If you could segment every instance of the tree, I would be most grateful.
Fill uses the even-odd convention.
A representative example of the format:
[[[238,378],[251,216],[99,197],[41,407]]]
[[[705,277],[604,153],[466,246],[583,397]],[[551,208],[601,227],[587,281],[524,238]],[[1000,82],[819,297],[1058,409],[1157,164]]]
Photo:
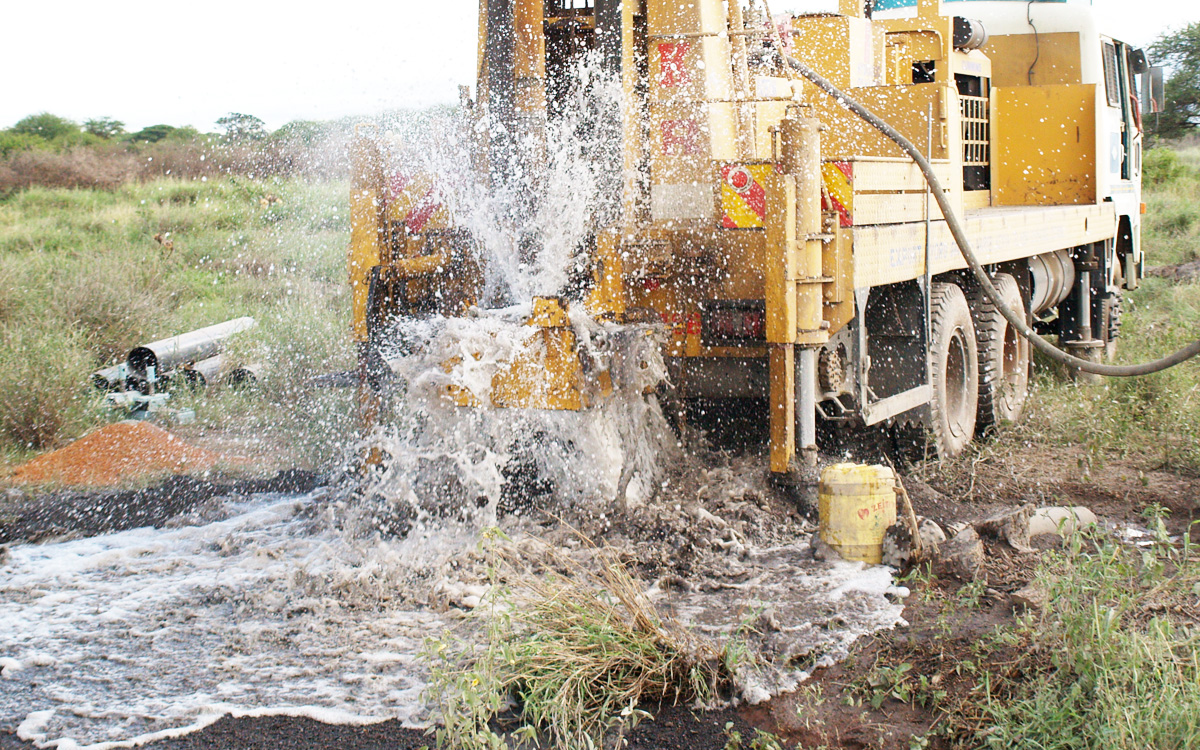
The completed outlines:
[[[102,117],[90,119],[85,121],[83,127],[87,133],[106,139],[111,139],[125,134],[125,123],[110,117]]]
[[[130,136],[130,140],[144,142],[155,143],[170,137],[174,135],[176,128],[172,126],[164,124],[158,124],[156,125],[148,126]]]
[[[259,118],[246,114],[232,112],[216,121],[217,126],[224,130],[226,140],[233,142],[242,142],[250,140],[261,140],[266,137],[265,123]]]
[[[330,129],[329,123],[319,121],[295,120],[282,126],[271,134],[271,140],[280,142],[312,145],[327,137]]]
[[[1200,23],[1192,23],[1182,29],[1162,34],[1150,47],[1150,56],[1154,63],[1169,68],[1170,74],[1165,84],[1165,112],[1147,117],[1147,129],[1150,134],[1163,138],[1176,138],[1192,132],[1200,123]]]
[[[27,135],[39,137],[47,141],[60,137],[80,133],[80,128],[75,122],[46,112],[28,116],[19,121],[9,131],[19,135]]]

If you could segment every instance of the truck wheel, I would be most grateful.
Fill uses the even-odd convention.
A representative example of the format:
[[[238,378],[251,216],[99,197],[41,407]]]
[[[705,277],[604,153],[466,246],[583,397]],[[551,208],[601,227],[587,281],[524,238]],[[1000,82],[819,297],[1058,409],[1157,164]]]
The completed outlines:
[[[979,393],[976,430],[981,435],[1004,422],[1016,422],[1020,419],[1028,394],[1030,367],[1031,345],[1002,315],[980,288],[974,288],[969,296],[969,301],[976,333],[978,356]],[[1025,311],[1017,281],[1010,274],[998,274],[992,279],[1003,303],[1015,311]]]
[[[979,391],[977,344],[969,306],[965,295],[957,285],[950,283],[934,283],[931,290],[931,337],[929,357],[932,376],[933,396],[930,406],[930,428],[939,459],[958,455],[974,437]]]

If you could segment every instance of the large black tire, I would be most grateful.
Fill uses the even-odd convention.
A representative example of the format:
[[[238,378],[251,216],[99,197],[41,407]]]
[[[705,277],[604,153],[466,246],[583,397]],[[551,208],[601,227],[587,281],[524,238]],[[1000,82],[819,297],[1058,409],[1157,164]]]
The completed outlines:
[[[981,435],[1006,422],[1014,423],[1019,421],[1028,397],[1031,354],[1031,345],[1001,314],[981,288],[975,287],[968,297],[976,334],[978,357],[979,392],[976,427],[977,433]],[[1025,309],[1017,281],[1010,274],[997,274],[992,279],[1002,302],[1008,307],[1023,314]]]
[[[949,283],[934,283],[931,290],[931,338],[929,355],[932,378],[933,396],[930,406],[930,430],[939,459],[957,456],[974,438],[979,390],[977,343],[969,305],[966,296],[957,285]]]

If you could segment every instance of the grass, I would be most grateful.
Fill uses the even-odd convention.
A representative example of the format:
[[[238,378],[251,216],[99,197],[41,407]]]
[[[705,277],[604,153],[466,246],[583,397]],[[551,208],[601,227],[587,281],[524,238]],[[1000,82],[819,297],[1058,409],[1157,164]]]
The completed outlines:
[[[836,690],[828,697],[848,706],[848,712],[868,711],[885,727],[902,703],[910,708],[899,716],[916,724],[909,746],[1057,750],[1143,749],[1184,750],[1200,747],[1200,550],[1188,536],[1169,538],[1162,508],[1152,507],[1145,512],[1152,535],[1139,547],[1117,539],[1106,530],[1086,529],[1069,536],[1060,549],[1042,554],[1032,578],[1047,593],[1045,607],[995,624],[996,604],[985,601],[986,582],[961,585],[934,578],[924,566],[911,572],[904,582],[913,588],[917,619],[907,633],[881,636],[885,644],[846,684],[825,683]],[[810,687],[815,704],[828,698]]]
[[[1023,678],[986,682],[978,707],[981,723],[975,738],[987,748],[1039,748],[1069,750],[1156,748],[1164,750],[1200,747],[1200,632],[1195,628],[1200,594],[1200,556],[1186,537],[1182,545],[1169,545],[1161,527],[1155,548],[1140,551],[1103,536],[1075,536],[1062,554],[1051,556],[1044,563],[1038,577],[1047,588],[1051,604],[1041,616],[1024,623],[1031,646],[1015,673],[1024,673]]]
[[[481,648],[443,638],[430,640],[425,654],[432,664],[429,699],[441,709],[442,726],[435,731],[439,748],[504,748],[510,739],[552,747],[601,748],[610,734],[624,732],[646,715],[642,706],[667,701],[702,701],[714,696],[720,676],[721,653],[704,639],[662,618],[644,595],[644,586],[630,575],[612,550],[600,549],[588,568],[565,557],[554,557],[546,568],[531,571],[501,551],[502,534],[494,530],[484,533],[483,551],[491,561],[492,590],[475,613],[487,635]],[[497,721],[511,711],[521,722],[507,736]]]
[[[351,366],[348,333],[349,304],[343,269],[348,230],[345,183],[229,177],[203,180],[160,179],[144,183],[124,183],[111,190],[28,188],[0,200],[0,332],[5,342],[0,359],[0,454],[10,463],[64,442],[113,417],[90,406],[94,396],[86,384],[89,372],[124,358],[132,346],[243,315],[253,315],[260,325],[236,342],[234,355],[263,365],[264,381],[253,395],[216,388],[201,397],[181,396],[208,426],[241,426],[296,448],[308,465],[333,462],[344,445],[353,408],[346,393],[313,393],[302,385],[312,374]]]
[[[1079,385],[1062,377],[1040,360],[1023,425],[1000,433],[992,445],[976,447],[980,450],[995,450],[1003,454],[1006,443],[1031,441],[1056,446],[1078,446],[1096,457],[1128,458],[1148,467],[1170,469],[1188,474],[1200,474],[1200,360],[1193,360],[1162,373],[1140,378],[1110,378],[1097,385]],[[1200,214],[1195,207],[1195,196],[1200,190],[1200,147],[1177,152],[1159,148],[1147,154],[1144,198],[1149,206],[1142,232],[1148,267],[1172,265],[1200,258]],[[1200,337],[1200,283],[1145,278],[1139,289],[1125,292],[1116,363],[1134,364],[1162,357]]]

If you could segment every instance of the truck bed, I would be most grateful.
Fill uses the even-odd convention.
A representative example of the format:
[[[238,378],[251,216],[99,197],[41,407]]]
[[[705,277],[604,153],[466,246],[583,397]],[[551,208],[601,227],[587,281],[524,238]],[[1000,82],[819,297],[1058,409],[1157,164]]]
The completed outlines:
[[[1111,203],[1090,205],[1050,206],[1012,206],[971,209],[964,212],[963,221],[973,249],[983,264],[1008,261],[1104,240],[1114,236],[1117,226],[1115,210]],[[925,273],[926,241],[926,222],[857,226],[853,227],[854,287],[859,289],[914,279]],[[929,241],[932,270],[934,274],[967,267],[943,219],[929,221]]]

